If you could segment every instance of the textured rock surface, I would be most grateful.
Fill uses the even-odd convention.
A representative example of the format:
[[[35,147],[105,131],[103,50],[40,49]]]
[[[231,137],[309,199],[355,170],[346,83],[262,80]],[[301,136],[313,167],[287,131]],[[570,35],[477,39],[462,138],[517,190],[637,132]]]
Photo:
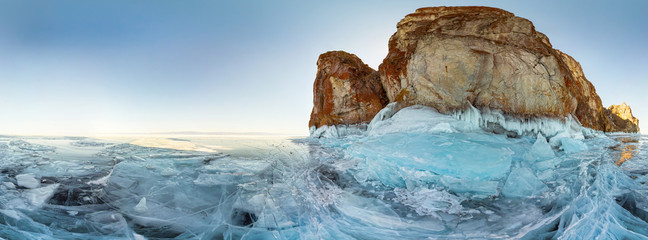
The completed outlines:
[[[332,51],[320,55],[317,62],[318,70],[313,89],[313,93],[314,97],[313,102],[314,106],[311,115],[309,126],[320,127],[326,125],[353,124],[370,122],[374,115],[378,112],[387,104],[388,100],[382,87],[378,72],[362,62],[357,56],[341,51]]]
[[[594,86],[585,77],[582,69],[579,63],[570,56],[560,51],[556,50],[560,55],[567,66],[572,76],[573,82],[568,88],[572,96],[576,97],[577,105],[576,110],[573,114],[578,118],[582,125],[591,128],[608,132],[613,131],[618,131],[610,121],[607,113],[601,102],[600,98],[596,92]]]
[[[398,109],[412,105],[423,105],[435,108],[442,113],[451,113],[458,110],[466,110],[471,105],[479,109],[494,109],[511,116],[528,119],[538,117],[562,118],[572,116],[585,127],[608,132],[618,131],[635,132],[639,130],[636,118],[623,114],[617,115],[625,110],[604,109],[592,83],[587,80],[579,63],[570,56],[553,48],[547,36],[537,31],[530,21],[500,9],[487,7],[434,7],[419,9],[408,15],[397,24],[397,32],[389,39],[389,53],[379,68],[378,73],[364,64],[354,55],[343,52],[329,52],[321,55],[318,61],[318,73],[314,87],[314,106],[309,126],[348,124],[369,122],[376,113],[389,102],[397,102]]]
[[[609,117],[611,122],[614,126],[614,131],[625,132],[639,132],[639,120],[633,116],[630,108],[625,102],[620,105],[611,105],[606,111]]]
[[[553,49],[547,37],[536,30],[531,22],[500,9],[485,7],[435,7],[418,9],[415,13],[408,15],[397,24],[397,31],[389,40],[389,52],[379,69],[383,85],[390,101],[402,101],[409,105],[420,104],[434,107],[443,113],[465,108],[470,104],[478,108],[498,109],[508,114],[524,117],[536,117],[540,116],[557,117],[575,116],[586,127],[606,131],[613,130],[593,86],[585,79],[579,64],[566,54]]]

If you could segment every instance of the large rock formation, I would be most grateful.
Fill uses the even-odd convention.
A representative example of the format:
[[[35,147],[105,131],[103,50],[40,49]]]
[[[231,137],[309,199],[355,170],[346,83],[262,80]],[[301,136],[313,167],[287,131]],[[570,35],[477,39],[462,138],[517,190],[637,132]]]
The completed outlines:
[[[586,127],[607,131],[612,130],[603,110],[601,102],[592,85],[585,79],[578,63],[569,56],[554,49],[545,35],[536,31],[531,22],[500,9],[485,7],[436,7],[418,9],[415,13],[408,15],[397,24],[397,31],[389,40],[389,53],[379,69],[389,100],[432,106],[443,113],[466,108],[469,104],[479,108],[499,109],[505,113],[525,117],[565,117],[572,114]]]
[[[615,131],[624,132],[639,132],[639,120],[633,116],[630,108],[625,102],[620,105],[611,105],[606,111],[608,115],[611,122],[614,126]]]
[[[575,98],[577,103],[576,110],[572,114],[577,117],[583,126],[607,132],[614,131],[618,131],[610,122],[604,107],[603,106],[600,98],[596,92],[594,86],[585,77],[582,69],[579,63],[570,56],[560,51],[556,50],[557,51],[568,68],[573,80],[572,84],[568,86],[571,95]]]
[[[343,87],[338,79],[349,79],[353,82],[372,83],[362,93],[381,93],[383,88],[389,102],[400,102],[399,106],[424,105],[433,107],[443,113],[465,110],[471,106],[481,109],[495,109],[507,115],[528,119],[540,117],[563,118],[571,116],[576,119],[585,127],[608,132],[621,130],[612,123],[593,86],[585,77],[579,63],[568,55],[553,48],[548,38],[536,30],[530,21],[500,9],[487,7],[434,7],[419,9],[408,15],[397,24],[397,32],[389,39],[389,52],[379,68],[381,87],[374,84],[377,77],[354,56],[347,65],[356,67],[337,68],[338,60],[329,56],[324,61],[322,55],[318,61],[319,70],[314,89],[314,107],[309,126],[316,126],[367,121],[371,120],[370,112],[375,114],[374,108],[384,103],[382,94],[371,98],[367,94],[360,98],[352,98],[350,93],[359,87]],[[348,78],[330,76],[342,76],[346,71],[361,72]],[[335,83],[340,86],[335,94],[331,88]],[[360,107],[369,102],[373,102],[370,107]]]
[[[378,72],[366,65],[355,55],[340,51],[332,51],[320,55],[317,62],[318,70],[313,89],[313,93],[314,97],[313,102],[314,106],[311,115],[309,126],[321,127],[325,125],[329,126],[343,124],[348,125],[369,122],[374,116],[378,112],[386,105],[388,100],[381,85]]]

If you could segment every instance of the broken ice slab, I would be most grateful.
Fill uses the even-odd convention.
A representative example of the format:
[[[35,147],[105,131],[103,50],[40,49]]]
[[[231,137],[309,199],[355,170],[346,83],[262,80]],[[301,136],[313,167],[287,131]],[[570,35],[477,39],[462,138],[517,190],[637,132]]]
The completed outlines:
[[[524,167],[517,167],[512,170],[508,177],[504,186],[502,190],[502,194],[506,197],[529,197],[538,196],[549,189],[547,187],[543,182],[538,179],[531,169]]]
[[[529,152],[530,155],[532,159],[539,160],[543,160],[553,158],[555,157],[555,153],[552,148],[550,144],[549,144],[544,136],[540,133],[538,133],[536,139]]]
[[[0,179],[0,237],[7,239],[103,239],[444,239],[534,239],[538,237],[576,239],[597,235],[612,238],[640,239],[648,234],[645,218],[648,207],[646,176],[646,139],[642,139],[633,158],[618,168],[612,164],[619,157],[600,138],[576,139],[587,145],[587,150],[576,154],[556,152],[560,145],[551,147],[558,157],[534,159],[525,157],[539,141],[538,135],[512,138],[475,131],[453,133],[420,131],[408,133],[396,133],[340,139],[306,139],[301,142],[304,148],[287,148],[282,144],[273,152],[254,152],[254,158],[150,148],[125,144],[78,147],[66,141],[29,139],[25,141],[46,145],[56,143],[56,152],[26,150],[0,143],[0,158],[4,161]],[[16,175],[30,173],[45,187],[54,188],[54,184],[60,184],[51,198],[26,197],[31,190],[17,184]],[[476,169],[485,162],[509,168],[500,173],[491,169]],[[510,158],[510,164],[502,163],[491,157]],[[97,197],[99,201],[80,201],[86,197]],[[215,180],[207,184],[196,184],[207,179]],[[451,153],[453,158],[442,155],[443,150]],[[475,198],[475,193],[493,197]],[[445,159],[441,162],[429,162],[430,159]],[[539,181],[547,185],[545,192]],[[450,165],[458,160],[462,165]]]
[[[40,185],[40,180],[36,178],[36,175],[32,173],[27,173],[23,174],[20,174],[15,176],[18,185],[23,187],[30,188],[38,188]]]
[[[38,208],[40,207],[48,200],[53,196],[56,190],[59,186],[59,184],[52,184],[50,185],[38,188],[31,189],[25,190],[22,194],[23,196],[32,207]]]
[[[511,144],[504,136],[496,136],[479,133],[462,133],[440,134],[418,133],[396,133],[367,138],[351,145],[346,151],[348,157],[363,159],[354,172],[357,179],[361,181],[379,181],[383,184],[392,187],[406,187],[406,181],[416,182],[422,185],[429,184],[438,184],[448,188],[453,191],[484,196],[497,194],[497,183],[491,184],[491,182],[504,179],[508,174],[514,153],[510,148]],[[412,172],[420,173],[412,176]],[[491,186],[485,190],[483,186]]]
[[[138,213],[144,213],[149,210],[148,209],[146,202],[146,197],[142,197],[140,201],[138,203],[133,209]]]
[[[445,228],[440,219],[429,219],[420,222],[412,221],[403,218],[397,214],[389,203],[375,198],[368,198],[346,193],[335,202],[335,208],[341,216],[340,221],[343,223],[348,221],[350,224],[346,224],[350,231],[357,230],[353,228],[373,231],[363,233],[364,236],[387,236],[391,235],[396,231],[428,232],[429,233],[443,231]]]
[[[587,145],[581,140],[569,138],[560,138],[559,140],[561,145],[560,148],[562,150],[566,153],[568,154],[580,152],[587,150]]]
[[[463,208],[460,203],[466,199],[454,195],[446,191],[420,187],[412,190],[397,188],[393,190],[396,196],[395,200],[414,209],[415,212],[420,215],[428,215],[433,216],[438,219],[442,220],[438,213],[458,214],[463,212]]]

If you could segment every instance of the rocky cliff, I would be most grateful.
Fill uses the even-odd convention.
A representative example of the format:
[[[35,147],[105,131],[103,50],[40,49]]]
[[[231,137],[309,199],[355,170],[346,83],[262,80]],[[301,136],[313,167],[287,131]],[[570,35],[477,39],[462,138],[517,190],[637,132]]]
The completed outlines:
[[[318,127],[324,125],[369,121],[378,106],[384,105],[386,96],[389,102],[400,102],[399,106],[420,105],[430,106],[445,114],[463,110],[473,106],[478,109],[494,109],[508,115],[523,119],[543,117],[560,118],[571,116],[576,119],[585,127],[608,132],[620,130],[601,103],[593,85],[586,79],[579,63],[568,55],[553,48],[547,36],[537,31],[530,21],[500,9],[487,7],[435,7],[419,9],[408,15],[397,24],[397,32],[389,39],[389,53],[379,67],[379,77],[356,57],[347,53],[335,52],[335,54],[349,58],[345,67],[338,67],[341,57],[330,57],[331,53],[323,54],[318,61],[318,73],[314,90],[314,106],[309,125]],[[352,97],[355,90],[368,94],[361,97]],[[344,87],[341,82],[356,83],[360,85]],[[371,97],[372,92],[379,95]],[[340,87],[332,89],[335,84]]]
[[[313,108],[309,125],[310,126],[320,127],[325,125],[329,126],[343,124],[348,125],[369,122],[377,112],[379,112],[386,105],[388,100],[380,82],[380,78],[378,72],[366,65],[355,55],[340,51],[332,51],[320,55],[317,62],[318,70],[313,89]]]
[[[614,127],[615,131],[624,132],[640,132],[639,125],[639,120],[633,116],[630,108],[625,102],[620,105],[611,105],[606,111],[611,122]]]

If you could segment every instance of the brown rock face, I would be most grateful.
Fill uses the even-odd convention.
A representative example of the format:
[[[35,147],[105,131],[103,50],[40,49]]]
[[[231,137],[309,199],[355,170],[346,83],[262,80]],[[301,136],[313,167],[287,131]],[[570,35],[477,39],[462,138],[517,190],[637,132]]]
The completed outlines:
[[[471,105],[479,109],[497,109],[506,114],[524,118],[545,117],[561,118],[572,116],[585,127],[608,132],[619,131],[638,132],[638,120],[633,117],[627,105],[613,106],[608,110],[603,107],[593,85],[587,80],[579,63],[570,56],[553,48],[548,38],[536,30],[530,21],[500,9],[487,7],[434,7],[419,9],[408,15],[397,24],[397,32],[389,39],[389,52],[377,72],[370,68],[354,55],[343,52],[329,52],[321,55],[318,61],[318,73],[314,86],[314,105],[309,126],[319,127],[325,125],[351,124],[369,122],[375,114],[389,102],[398,102],[399,108],[418,104],[433,107],[443,113],[464,110]]]
[[[574,114],[579,120],[583,126],[607,132],[616,131],[615,127],[610,121],[605,109],[602,105],[600,98],[596,92],[594,86],[585,77],[582,69],[579,63],[570,56],[556,49],[567,66],[572,76],[573,82],[568,88],[572,96],[576,97],[577,105],[576,110]]]
[[[314,106],[311,115],[309,126],[320,127],[326,125],[353,124],[370,122],[374,115],[378,112],[387,104],[388,100],[381,84],[378,72],[366,65],[355,55],[340,51],[332,51],[320,55],[317,62],[318,70],[313,89],[313,93],[314,97],[313,102]]]
[[[623,132],[640,132],[639,125],[639,120],[633,116],[630,108],[625,102],[620,105],[611,105],[606,111],[611,122],[614,126],[614,131]]]
[[[565,117],[572,114],[586,127],[606,131],[613,130],[593,86],[586,80],[578,63],[567,55],[554,49],[545,35],[536,31],[531,22],[500,9],[485,7],[435,7],[418,9],[415,13],[408,15],[398,23],[396,33],[390,38],[388,55],[379,68],[382,83],[390,101],[404,102],[408,105],[420,104],[433,107],[442,112],[464,109],[470,104],[478,108],[498,109],[508,114],[525,117]]]

